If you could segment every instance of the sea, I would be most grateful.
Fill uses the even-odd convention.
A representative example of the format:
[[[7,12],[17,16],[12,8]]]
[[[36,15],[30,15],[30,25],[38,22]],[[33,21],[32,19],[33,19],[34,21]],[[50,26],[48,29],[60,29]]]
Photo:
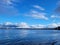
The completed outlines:
[[[1,30],[0,28],[0,45],[60,45],[60,30],[3,30],[5,29]]]

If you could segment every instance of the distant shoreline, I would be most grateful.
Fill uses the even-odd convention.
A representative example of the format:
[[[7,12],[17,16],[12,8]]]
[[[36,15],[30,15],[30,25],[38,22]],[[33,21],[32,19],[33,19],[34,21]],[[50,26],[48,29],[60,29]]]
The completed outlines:
[[[60,30],[60,29],[54,28],[0,28],[0,29],[4,29],[8,30],[12,29],[19,30]]]
[[[60,25],[59,27],[51,28],[24,28],[12,27],[0,27],[0,29],[6,29],[7,30],[12,29],[23,30],[60,30]]]

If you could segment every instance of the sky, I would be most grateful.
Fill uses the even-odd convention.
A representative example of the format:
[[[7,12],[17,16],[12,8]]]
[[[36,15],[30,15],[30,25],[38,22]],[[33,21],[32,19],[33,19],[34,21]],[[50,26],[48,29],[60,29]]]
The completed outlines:
[[[15,24],[19,23],[21,27],[31,27],[29,26],[36,27],[40,27],[38,28],[48,26],[49,27],[54,26],[52,27],[60,26],[60,14],[56,12],[58,12],[59,11],[55,11],[57,10],[55,9],[59,7],[60,8],[59,6],[60,6],[60,0],[0,0],[0,23],[4,23],[8,24],[15,23]],[[60,9],[59,9],[59,10],[60,10]]]

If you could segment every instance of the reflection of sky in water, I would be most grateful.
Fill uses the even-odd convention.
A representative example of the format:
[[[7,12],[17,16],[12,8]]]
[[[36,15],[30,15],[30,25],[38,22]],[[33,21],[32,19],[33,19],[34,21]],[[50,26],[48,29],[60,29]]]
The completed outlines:
[[[25,30],[21,30],[23,31],[20,31],[20,36],[23,38],[27,36],[29,32],[30,31]]]
[[[49,30],[45,31],[47,30],[0,30],[0,40],[7,39],[23,39],[36,41],[49,41],[56,40],[60,40],[60,36],[59,38],[60,34],[60,31]]]

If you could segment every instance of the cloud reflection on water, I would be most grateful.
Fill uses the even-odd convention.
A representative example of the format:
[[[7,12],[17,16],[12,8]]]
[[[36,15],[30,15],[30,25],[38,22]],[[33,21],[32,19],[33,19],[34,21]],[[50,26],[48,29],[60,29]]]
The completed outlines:
[[[20,35],[22,38],[27,37],[27,36],[29,32],[30,31],[25,30],[21,30],[23,31],[20,31]]]

